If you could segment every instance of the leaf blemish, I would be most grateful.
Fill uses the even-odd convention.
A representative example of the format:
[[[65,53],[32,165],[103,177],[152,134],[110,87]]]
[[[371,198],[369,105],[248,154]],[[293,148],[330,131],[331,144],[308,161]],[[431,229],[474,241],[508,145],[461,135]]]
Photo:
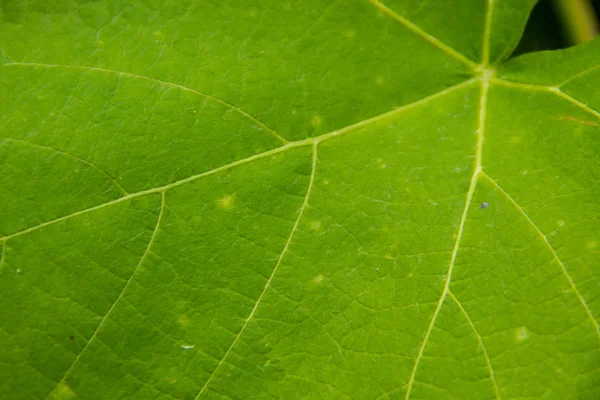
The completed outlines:
[[[187,350],[195,348],[195,345],[181,345],[181,347],[182,349]]]
[[[233,201],[233,196],[231,195],[226,195],[224,196],[218,200],[218,204],[220,208],[225,209],[229,209],[232,207]]]
[[[521,327],[516,330],[515,339],[519,342],[525,341],[529,336],[529,333],[526,327]]]
[[[484,202],[481,204],[481,208],[484,209],[488,208],[489,206],[488,202]]]
[[[322,117],[317,115],[318,116],[314,116],[311,122],[313,127],[319,127],[321,126],[323,121]]]
[[[570,121],[571,122],[575,122],[581,124],[595,126],[600,126],[596,123],[591,121],[581,120],[571,116],[562,116],[558,117],[555,117],[555,119],[562,120]]]
[[[314,230],[319,230],[321,227],[321,221],[311,221],[310,226],[311,229]]]

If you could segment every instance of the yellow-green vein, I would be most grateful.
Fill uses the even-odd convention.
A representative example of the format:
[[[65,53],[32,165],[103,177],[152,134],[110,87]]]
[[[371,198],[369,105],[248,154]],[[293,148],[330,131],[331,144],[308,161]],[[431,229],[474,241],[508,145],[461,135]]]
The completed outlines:
[[[271,286],[272,281],[278,270],[295,234],[301,219],[307,206],[314,183],[317,164],[317,143],[313,143],[313,150],[312,169],[308,186],[304,200],[300,208],[296,219],[282,251],[271,274],[268,279],[261,293],[257,299],[251,311],[229,347],[195,398],[198,399],[209,387],[210,383],[233,349],[249,324],[265,295]]]
[[[50,397],[55,390],[59,389],[60,384],[64,381],[77,363],[82,355],[94,340],[100,330],[131,283],[151,250],[151,248],[154,243],[159,230],[165,207],[165,199],[166,195],[164,191],[161,195],[161,204],[159,213],[155,227],[147,246],[137,265],[118,296],[101,320],[94,332],[83,348],[78,354],[54,389],[50,392],[47,398]]]

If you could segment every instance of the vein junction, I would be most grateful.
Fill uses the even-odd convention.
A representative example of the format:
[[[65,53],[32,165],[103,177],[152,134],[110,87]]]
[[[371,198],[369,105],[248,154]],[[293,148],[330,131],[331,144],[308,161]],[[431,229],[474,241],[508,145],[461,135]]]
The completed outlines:
[[[120,198],[69,214],[59,218],[39,224],[21,231],[0,237],[0,241],[8,240],[70,218],[139,197],[151,194],[164,192],[168,190],[223,171],[245,164],[281,153],[296,148],[315,145],[334,138],[339,137],[367,126],[381,120],[392,117],[405,111],[428,103],[434,100],[473,84],[477,79],[473,78],[424,98],[391,111],[326,134],[298,141],[289,142],[284,145],[222,166],[209,171],[203,172],[169,184],[129,194]]]
[[[423,338],[409,379],[405,399],[409,398],[414,384],[417,371],[428,341],[445,300],[449,297],[456,303],[474,331],[483,349],[490,375],[498,400],[500,396],[490,360],[481,336],[462,305],[450,289],[452,276],[461,240],[479,178],[490,179],[524,216],[546,244],[565,275],[600,337],[599,325],[585,301],[577,289],[564,264],[559,258],[547,238],[515,200],[491,178],[486,175],[482,167],[482,153],[487,104],[487,96],[490,85],[495,84],[527,90],[542,90],[551,92],[599,118],[599,112],[555,87],[524,84],[493,78],[491,72],[480,69],[482,73],[480,77],[474,78],[397,109],[320,136],[299,141],[289,142],[263,123],[239,108],[208,95],[183,86],[143,76],[122,72],[90,67],[29,63],[11,63],[6,65],[54,68],[73,68],[119,75],[142,79],[192,92],[215,101],[228,107],[255,122],[282,142],[282,146],[169,184],[126,195],[118,199],[91,207],[29,228],[0,238],[2,242],[2,257],[0,264],[0,270],[5,262],[5,247],[8,240],[67,219],[139,197],[161,192],[162,200],[161,213],[149,244],[138,266],[143,262],[151,247],[158,230],[164,207],[165,193],[172,188],[192,182],[198,179],[296,148],[307,146],[313,146],[313,165],[310,181],[304,201],[290,234],[275,266],[252,310],[231,344],[196,397],[199,398],[205,392],[252,319],[271,283],[289,247],[309,199],[314,180],[317,156],[317,148],[320,143],[360,129],[382,119],[395,116],[405,110],[420,106],[450,93],[478,82],[481,88],[475,162],[449,263],[444,286]],[[478,65],[395,13],[377,0],[369,0],[377,7],[449,55],[476,69]],[[136,268],[117,299],[103,319],[86,345],[91,342],[137,272]],[[484,46],[489,46],[491,11],[487,17]],[[481,65],[486,65],[489,57],[489,48],[484,48],[484,59]],[[63,380],[69,373],[83,352],[84,348],[64,375]],[[100,168],[92,165],[102,172]]]
[[[249,315],[244,322],[244,323],[231,344],[211,374],[198,394],[194,399],[198,399],[207,389],[210,383],[217,373],[237,343],[252,319],[261,302],[271,285],[273,279],[281,264],[284,257],[287,252],[309,201],[311,193],[314,183],[317,165],[317,143],[313,143],[313,152],[312,167],[310,179],[304,200],[299,211],[293,227],[275,266],[262,291],[255,303]]]
[[[418,351],[416,359],[407,385],[407,389],[405,399],[409,399],[415,380],[416,373],[431,333],[444,303],[450,291],[450,285],[455,263],[467,218],[482,167],[481,161],[484,138],[484,129],[486,117],[487,100],[487,96],[489,88],[489,78],[485,77],[481,80],[481,92],[479,108],[479,117],[477,133],[477,141],[475,158],[473,172],[467,193],[463,210],[456,235],[455,242],[452,250],[444,287],[437,304]]]

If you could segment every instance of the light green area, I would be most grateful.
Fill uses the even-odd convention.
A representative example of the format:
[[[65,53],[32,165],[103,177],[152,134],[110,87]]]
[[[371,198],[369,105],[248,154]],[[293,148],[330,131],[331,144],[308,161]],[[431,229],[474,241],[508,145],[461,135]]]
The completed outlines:
[[[600,399],[600,152],[600,40],[562,51],[531,54],[506,62],[522,31],[533,1],[491,0],[441,2],[405,0],[199,1],[190,5],[175,1],[7,1],[0,6],[0,399],[560,399]]]

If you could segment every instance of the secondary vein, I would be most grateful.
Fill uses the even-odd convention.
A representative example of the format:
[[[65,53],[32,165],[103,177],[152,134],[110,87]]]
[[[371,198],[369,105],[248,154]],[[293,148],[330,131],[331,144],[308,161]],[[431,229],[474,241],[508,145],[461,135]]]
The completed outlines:
[[[36,143],[18,139],[7,137],[2,136],[0,138],[5,140],[23,144],[55,152],[56,153],[75,160],[84,164],[88,165],[99,172],[112,182],[111,183],[117,187],[124,195],[128,195],[128,192],[109,174],[103,169],[98,166],[92,162],[74,155],[54,148],[49,146],[41,145]]]
[[[40,68],[53,68],[76,69],[87,71],[104,73],[111,75],[123,76],[136,79],[140,79],[189,92],[213,101],[226,107],[238,113],[258,125],[278,140],[284,144],[289,143],[286,139],[277,134],[275,130],[271,128],[261,121],[241,108],[213,96],[182,85],[142,75],[104,68],[77,65],[57,64],[51,64],[32,62],[13,62],[4,64],[6,66],[39,67]]]
[[[473,78],[416,101],[393,110],[328,133],[312,138],[290,142],[282,146],[239,160],[230,163],[165,185],[148,189],[138,192],[132,193],[114,200],[103,203],[48,221],[39,224],[11,234],[1,237],[0,240],[7,240],[68,219],[83,214],[139,197],[155,193],[159,193],[194,181],[201,178],[251,162],[296,148],[317,144],[321,142],[335,138],[386,118],[391,117],[402,112],[425,104],[438,98],[472,84],[477,79]]]
[[[425,40],[443,52],[474,70],[478,68],[478,64],[468,58],[464,55],[427,32],[411,21],[397,13],[378,0],[369,0],[372,4],[386,14],[400,23],[405,27]]]
[[[484,172],[482,170],[482,175],[508,199],[511,203],[526,220],[543,241],[551,253],[555,261],[560,267],[572,290],[576,295],[579,301],[583,307],[589,319],[595,327],[595,331],[600,341],[600,323],[595,318],[590,308],[578,289],[574,281],[570,275],[565,265],[559,257],[545,234],[541,230],[529,215],[509,193],[492,178]]]
[[[479,108],[480,109],[477,133],[478,137],[477,139],[476,152],[474,164],[474,169],[466,196],[465,203],[459,224],[448,268],[446,275],[446,279],[443,290],[440,296],[418,351],[407,386],[405,400],[409,399],[415,379],[418,368],[428,341],[438,316],[450,289],[450,285],[456,259],[473,196],[477,185],[477,181],[482,169],[482,150],[484,138],[484,128],[486,117],[487,97],[489,86],[488,79],[481,80],[481,92]]]
[[[491,360],[488,353],[482,337],[479,333],[474,323],[465,309],[457,297],[449,290],[448,295],[457,305],[475,334],[483,353],[484,357],[486,361],[488,371],[494,390],[497,399],[500,400],[501,398],[498,386],[496,381],[494,372],[492,367]]]
[[[195,399],[198,399],[207,389],[210,383],[233,349],[244,332],[259,306],[262,300],[269,289],[274,278],[291,243],[308,203],[310,196],[313,187],[317,164],[317,142],[313,146],[312,170],[306,194],[294,224],[282,251],[273,270],[266,283],[261,293],[257,299],[250,313],[244,322],[240,330],[227,350],[199,392]]]
[[[147,246],[140,260],[118,296],[102,319],[94,332],[83,348],[72,363],[56,386],[49,394],[47,398],[51,396],[54,391],[66,378],[80,359],[81,356],[95,339],[98,333],[126,291],[149,253],[157,235],[163,217],[165,206],[165,200],[166,194],[163,192],[161,196],[161,206],[154,230]]]

